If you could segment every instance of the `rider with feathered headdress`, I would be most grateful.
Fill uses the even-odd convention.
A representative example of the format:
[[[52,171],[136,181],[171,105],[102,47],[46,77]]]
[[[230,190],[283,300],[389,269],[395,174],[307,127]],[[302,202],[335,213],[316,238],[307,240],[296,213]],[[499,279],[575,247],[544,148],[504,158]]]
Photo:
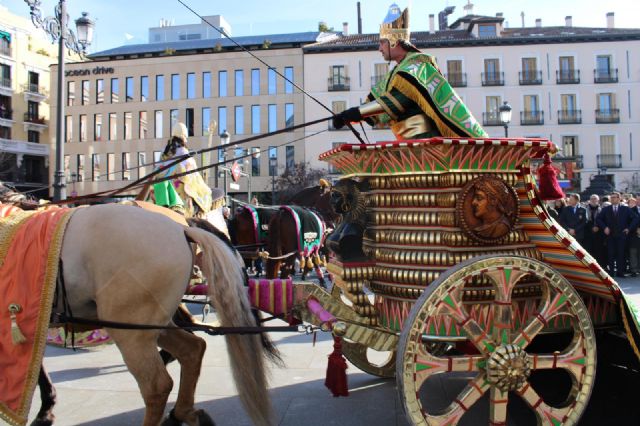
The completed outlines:
[[[423,53],[411,43],[409,27],[409,9],[402,11],[395,3],[390,6],[389,11],[380,28],[379,50],[386,60],[398,62],[396,66],[377,84],[373,87],[367,99],[370,102],[346,110],[334,117],[334,127],[341,128],[348,122],[356,122],[365,120],[371,124],[381,123],[389,124],[397,139],[417,139],[437,136],[454,137],[488,137],[486,133],[447,81],[438,68],[433,56]]]

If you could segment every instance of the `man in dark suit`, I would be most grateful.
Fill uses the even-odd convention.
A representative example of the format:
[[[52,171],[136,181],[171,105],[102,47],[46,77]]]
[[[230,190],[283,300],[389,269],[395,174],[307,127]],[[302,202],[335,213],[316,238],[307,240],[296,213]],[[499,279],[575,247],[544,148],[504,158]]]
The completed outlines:
[[[629,263],[631,275],[633,277],[637,277],[640,273],[640,224],[636,229],[630,231],[628,243],[629,249]],[[629,207],[636,216],[640,217],[640,207],[638,204],[638,199],[634,198],[630,198],[628,202]]]
[[[620,193],[615,192],[610,195],[611,205],[603,208],[601,213],[596,219],[599,226],[603,228],[607,244],[608,264],[609,272],[612,276],[615,270],[618,277],[624,277],[625,265],[625,245],[627,237],[631,230],[635,230],[640,219],[629,207],[620,204]]]
[[[559,224],[577,240],[580,245],[584,245],[585,226],[587,221],[587,213],[585,208],[579,205],[580,198],[579,194],[570,194],[567,206],[562,209],[559,216]]]
[[[601,213],[600,198],[597,194],[591,194],[589,201],[585,206],[587,214],[587,223],[585,228],[584,247],[591,255],[602,267],[606,267],[607,261],[607,256],[603,231],[597,224],[597,216]]]

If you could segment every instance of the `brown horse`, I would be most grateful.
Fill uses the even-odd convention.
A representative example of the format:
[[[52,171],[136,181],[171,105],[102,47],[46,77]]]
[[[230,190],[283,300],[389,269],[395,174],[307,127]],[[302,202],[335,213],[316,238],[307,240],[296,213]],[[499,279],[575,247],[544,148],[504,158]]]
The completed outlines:
[[[310,269],[314,269],[319,279],[320,284],[324,286],[325,282],[321,269],[320,250],[324,242],[326,223],[316,214],[307,209],[294,206],[281,206],[269,223],[269,238],[267,248],[269,255],[266,266],[266,277],[270,279],[279,277],[284,278],[294,274],[296,258],[300,260],[303,281]],[[315,230],[320,243],[309,250],[303,246],[307,230],[304,222],[315,222],[319,223]]]
[[[135,324],[173,325],[172,316],[177,310],[192,272],[193,252],[189,242],[197,243],[203,251],[203,271],[209,283],[209,295],[223,326],[238,327],[255,326],[244,283],[241,261],[235,252],[216,236],[200,229],[184,227],[162,215],[131,206],[109,204],[77,209],[69,221],[64,237],[60,257],[63,267],[61,275],[66,291],[66,304],[59,299],[55,306],[69,306],[74,316],[96,320]],[[145,405],[144,425],[160,424],[173,383],[156,348],[163,348],[178,359],[182,370],[177,402],[172,413],[173,419],[192,425],[212,422],[203,411],[194,409],[194,394],[205,349],[204,340],[183,330],[129,330],[106,328],[119,349],[128,368],[138,383]],[[266,425],[273,423],[264,368],[265,347],[256,335],[227,335],[227,344],[234,377],[240,398],[255,424]],[[37,424],[52,424],[52,400],[47,407],[43,397],[43,406],[36,420]],[[46,373],[43,366],[40,377],[45,395],[56,395],[52,390],[46,388]]]

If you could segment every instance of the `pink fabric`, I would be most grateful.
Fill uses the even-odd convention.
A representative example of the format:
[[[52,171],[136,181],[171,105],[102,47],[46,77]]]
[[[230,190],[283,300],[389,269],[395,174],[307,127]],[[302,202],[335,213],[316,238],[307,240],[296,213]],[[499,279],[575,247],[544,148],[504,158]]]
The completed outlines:
[[[335,321],[336,319],[330,312],[326,311],[320,303],[315,298],[311,297],[307,300],[307,306],[314,315],[317,318],[323,323],[330,323]]]
[[[271,279],[249,279],[249,296],[252,306],[262,311],[275,315],[287,314],[291,308],[293,303],[293,284],[291,279]]]

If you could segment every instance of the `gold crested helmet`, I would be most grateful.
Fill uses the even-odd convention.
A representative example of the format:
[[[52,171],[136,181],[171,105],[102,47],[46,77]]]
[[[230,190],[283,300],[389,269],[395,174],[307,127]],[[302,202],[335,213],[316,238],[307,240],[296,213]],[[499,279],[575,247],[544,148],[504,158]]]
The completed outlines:
[[[380,40],[384,39],[389,41],[389,45],[392,49],[399,43],[409,50],[419,52],[417,48],[411,44],[409,25],[409,11],[406,7],[403,12],[395,2],[389,8],[389,10],[383,22],[380,26]]]

